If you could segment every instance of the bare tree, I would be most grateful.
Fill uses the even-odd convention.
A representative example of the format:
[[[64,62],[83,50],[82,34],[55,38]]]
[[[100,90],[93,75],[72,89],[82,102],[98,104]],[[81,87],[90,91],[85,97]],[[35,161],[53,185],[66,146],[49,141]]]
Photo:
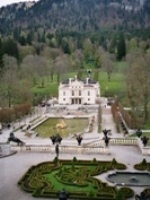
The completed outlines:
[[[131,69],[130,69],[127,77],[126,82],[127,95],[130,102],[131,106],[134,111],[136,110],[136,112],[141,111],[143,112],[143,117],[146,122],[149,118],[149,111],[148,106],[150,99],[150,78],[149,80],[150,74],[150,67],[149,69],[150,63],[150,59],[148,53],[147,55],[138,57],[133,63]]]
[[[57,75],[57,80],[58,84],[60,82],[60,78],[65,76],[63,75],[70,71],[70,61],[68,55],[64,54],[65,55],[60,56],[55,59],[55,71]]]
[[[111,80],[111,76],[113,71],[113,66],[114,68],[113,64],[112,60],[113,62],[113,55],[107,52],[105,52],[104,54],[103,52],[102,61],[102,68],[106,71],[108,79],[109,82]]]
[[[82,51],[78,49],[74,51],[71,55],[71,65],[73,69],[76,69],[81,67],[84,60],[84,56]]]
[[[105,52],[103,48],[104,47],[99,46],[96,51],[95,54],[95,67],[97,68],[101,68],[102,63],[102,59],[103,55]]]
[[[30,55],[26,57],[23,61],[22,66],[21,64],[22,76],[23,76],[28,79],[32,80],[34,85],[37,85],[38,84],[38,80],[40,80],[40,84],[42,88],[44,85],[44,77],[47,75],[48,71],[48,62],[46,58],[36,55],[32,56],[34,55]]]
[[[48,65],[48,74],[50,74],[51,80],[52,83],[53,81],[54,72],[55,70],[54,71],[55,62],[56,58],[63,55],[62,51],[60,49],[54,48],[46,47],[41,53],[42,56],[46,58],[49,64]]]
[[[17,73],[18,71],[18,67],[16,58],[9,56],[5,55],[3,58],[4,68],[2,72],[2,76],[0,80],[1,84],[0,96],[7,101],[8,108],[9,107],[10,107],[13,102],[15,102],[17,86],[18,86],[18,81],[19,81]]]

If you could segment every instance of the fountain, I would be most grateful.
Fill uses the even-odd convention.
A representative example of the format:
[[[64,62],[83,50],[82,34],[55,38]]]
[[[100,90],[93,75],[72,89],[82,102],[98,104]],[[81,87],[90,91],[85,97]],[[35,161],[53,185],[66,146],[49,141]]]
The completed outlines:
[[[138,186],[145,187],[150,186],[150,173],[146,172],[115,172],[110,174],[105,178],[108,180],[108,181],[114,183],[116,185],[121,185],[134,186]]]
[[[56,128],[58,128],[63,129],[67,127],[66,123],[62,120],[61,122],[56,124]]]
[[[68,118],[66,119],[65,117],[64,119],[57,117],[50,117],[41,123],[37,124],[32,130],[40,135],[39,136],[39,137],[44,138],[48,138],[56,134],[57,133],[59,133],[62,138],[75,135],[77,133],[79,133],[84,132],[84,131],[87,127],[88,122],[88,118],[86,117],[78,118],[80,117],[76,118],[75,117],[70,119]]]
[[[136,177],[135,176],[131,176],[130,180],[132,184],[133,183],[137,183],[138,181]]]

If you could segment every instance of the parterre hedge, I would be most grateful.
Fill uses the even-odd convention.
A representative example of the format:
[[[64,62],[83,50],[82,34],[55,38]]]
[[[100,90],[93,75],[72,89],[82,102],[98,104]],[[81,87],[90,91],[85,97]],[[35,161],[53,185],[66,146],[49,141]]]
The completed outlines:
[[[30,167],[23,177],[20,179],[18,183],[24,191],[32,193],[34,197],[58,198],[58,192],[64,188],[69,194],[69,199],[77,199],[96,200],[120,200],[120,197],[124,200],[127,198],[132,197],[134,192],[129,187],[125,187],[118,189],[114,186],[110,186],[106,183],[101,182],[99,179],[95,178],[96,175],[99,175],[110,170],[116,169],[120,169],[122,170],[127,168],[123,163],[119,163],[114,159],[111,161],[97,161],[94,157],[94,159],[90,161],[80,160],[73,158],[73,160],[59,160],[56,158],[51,162],[44,162],[39,164],[35,166]]]
[[[143,161],[139,163],[134,165],[134,168],[137,170],[143,170],[141,171],[145,170],[150,171],[150,162],[147,162],[145,158],[142,160]]]
[[[150,162],[146,162],[148,161],[144,158],[143,159],[140,163],[134,165],[134,168],[137,170],[144,171],[145,170],[150,171]],[[144,192],[146,196],[150,196],[150,188],[145,188],[142,192],[143,194]]]

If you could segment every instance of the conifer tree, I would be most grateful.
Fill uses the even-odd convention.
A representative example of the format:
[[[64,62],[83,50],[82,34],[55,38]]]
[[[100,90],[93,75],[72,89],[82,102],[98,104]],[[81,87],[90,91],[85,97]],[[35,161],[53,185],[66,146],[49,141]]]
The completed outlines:
[[[117,50],[117,60],[121,61],[126,55],[126,46],[124,36],[121,32],[118,39]]]

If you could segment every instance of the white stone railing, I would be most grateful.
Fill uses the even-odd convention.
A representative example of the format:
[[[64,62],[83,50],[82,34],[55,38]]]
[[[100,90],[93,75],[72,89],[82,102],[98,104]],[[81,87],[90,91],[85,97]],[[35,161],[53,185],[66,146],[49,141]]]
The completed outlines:
[[[73,153],[90,154],[111,154],[109,147],[105,147],[104,141],[102,140],[98,140],[79,146],[70,146],[60,145],[60,152],[63,153]],[[138,146],[141,151],[142,154],[145,155],[150,155],[150,147],[143,147],[143,145],[141,139],[137,138],[112,138],[109,144],[112,145],[131,145]],[[13,145],[11,146],[11,150],[16,151],[43,152],[48,152],[55,153],[55,145],[43,144],[44,145],[38,144],[27,144],[24,146],[17,146]]]
[[[114,138],[110,140],[110,144],[121,145],[134,145],[138,146],[141,151],[142,155],[150,155],[150,147],[148,146],[144,147],[142,142],[140,138]]]
[[[116,144],[121,145],[138,145],[138,139],[136,138],[113,138],[110,140],[110,144],[113,144],[118,145]]]
[[[65,154],[69,153],[69,154],[73,153],[90,154],[110,154],[109,148],[103,147],[90,147],[74,146],[60,146],[60,153],[67,153]],[[40,152],[41,150],[41,152],[45,151],[46,152],[55,153],[55,146],[47,145],[27,145],[25,146],[11,146],[11,150],[18,151],[18,152],[22,151],[20,152],[27,151],[36,152]]]

